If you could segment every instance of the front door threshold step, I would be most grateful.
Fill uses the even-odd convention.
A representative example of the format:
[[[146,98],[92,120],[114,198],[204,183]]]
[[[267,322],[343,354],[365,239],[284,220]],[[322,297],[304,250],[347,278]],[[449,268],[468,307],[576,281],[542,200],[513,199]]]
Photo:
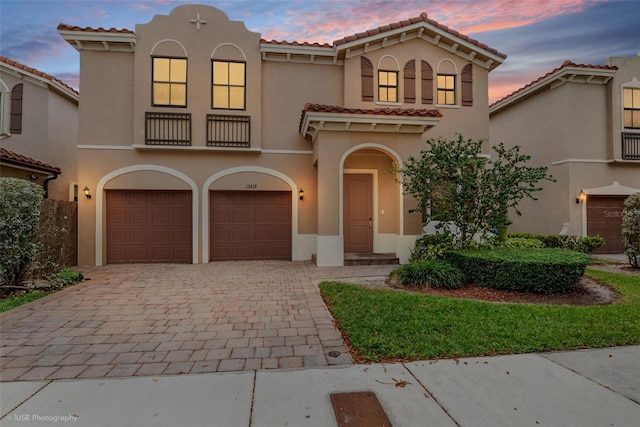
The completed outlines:
[[[395,253],[344,253],[344,266],[374,265],[399,265],[399,259]],[[317,254],[312,254],[312,262],[317,265]]]

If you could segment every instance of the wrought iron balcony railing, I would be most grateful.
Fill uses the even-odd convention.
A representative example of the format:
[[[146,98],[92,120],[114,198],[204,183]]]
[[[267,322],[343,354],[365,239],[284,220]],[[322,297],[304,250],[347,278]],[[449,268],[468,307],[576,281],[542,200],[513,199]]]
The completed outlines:
[[[207,114],[206,135],[207,140],[205,145],[216,147],[250,147],[250,116],[235,116],[227,115]]]
[[[145,145],[184,146],[191,146],[191,113],[171,113],[145,112]]]
[[[632,133],[622,132],[622,158],[625,160],[640,160],[640,133]]]

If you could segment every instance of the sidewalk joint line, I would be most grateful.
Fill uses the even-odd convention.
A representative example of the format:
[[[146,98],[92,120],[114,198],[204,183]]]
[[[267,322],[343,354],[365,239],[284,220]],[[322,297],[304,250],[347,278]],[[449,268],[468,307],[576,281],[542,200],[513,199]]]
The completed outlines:
[[[3,419],[8,416],[15,411],[29,400],[32,398],[46,387],[51,384],[55,380],[47,380],[46,384],[45,384],[25,399],[16,406],[14,407],[5,414],[0,419]]]
[[[461,426],[448,410],[443,406],[435,396],[419,379],[406,365],[405,363],[400,364],[405,368],[416,381],[434,401],[446,414],[455,424],[456,426],[461,427]]]

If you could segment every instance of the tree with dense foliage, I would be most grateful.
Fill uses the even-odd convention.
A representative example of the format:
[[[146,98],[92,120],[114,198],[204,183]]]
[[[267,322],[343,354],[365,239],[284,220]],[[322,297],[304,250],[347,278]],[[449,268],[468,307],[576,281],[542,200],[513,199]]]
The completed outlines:
[[[625,200],[624,205],[622,223],[622,234],[626,252],[630,263],[633,268],[640,268],[640,193],[634,193]]]
[[[419,159],[412,156],[407,160],[404,168],[394,168],[395,172],[400,173],[400,179],[404,187],[405,194],[412,194],[418,200],[418,208],[412,211],[424,212],[424,223],[439,221],[436,230],[442,230],[453,224],[463,248],[469,246],[477,234],[486,234],[491,228],[504,229],[510,224],[508,213],[511,208],[518,215],[522,215],[517,206],[521,199],[527,197],[535,200],[534,193],[544,189],[537,183],[542,180],[554,181],[553,177],[547,174],[547,167],[532,167],[525,165],[531,157],[520,153],[520,146],[515,146],[507,149],[502,143],[492,147],[495,152],[494,157],[482,154],[483,140],[466,140],[460,134],[457,140],[449,140],[441,138],[428,140],[429,150],[422,150]]]
[[[0,276],[4,281],[6,286],[17,286],[22,279],[28,267],[35,258],[37,249],[34,239],[39,220],[41,202],[44,194],[42,188],[28,181],[15,178],[0,177]]]

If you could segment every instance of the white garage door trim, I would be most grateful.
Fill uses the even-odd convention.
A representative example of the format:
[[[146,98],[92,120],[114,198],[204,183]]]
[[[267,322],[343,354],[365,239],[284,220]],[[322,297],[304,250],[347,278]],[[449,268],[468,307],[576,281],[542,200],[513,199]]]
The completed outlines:
[[[209,253],[210,244],[209,233],[209,225],[210,221],[209,208],[210,203],[209,196],[210,186],[217,180],[225,176],[232,174],[246,172],[256,172],[274,176],[286,182],[291,187],[292,209],[291,223],[292,221],[291,259],[295,261],[299,259],[296,258],[298,242],[298,201],[297,197],[298,193],[298,189],[294,181],[286,175],[271,169],[260,167],[243,166],[227,169],[219,172],[213,175],[205,181],[202,191],[202,238],[203,242],[202,251],[202,263],[208,263],[210,258]]]
[[[95,266],[103,266],[103,232],[104,222],[103,213],[104,197],[104,188],[107,183],[114,178],[123,174],[139,171],[156,171],[166,173],[175,177],[185,182],[191,188],[192,194],[192,264],[198,263],[198,207],[199,199],[197,190],[197,186],[193,180],[183,173],[167,167],[147,164],[148,165],[136,165],[122,168],[111,172],[101,178],[97,185],[96,192],[96,218],[95,247]]]

